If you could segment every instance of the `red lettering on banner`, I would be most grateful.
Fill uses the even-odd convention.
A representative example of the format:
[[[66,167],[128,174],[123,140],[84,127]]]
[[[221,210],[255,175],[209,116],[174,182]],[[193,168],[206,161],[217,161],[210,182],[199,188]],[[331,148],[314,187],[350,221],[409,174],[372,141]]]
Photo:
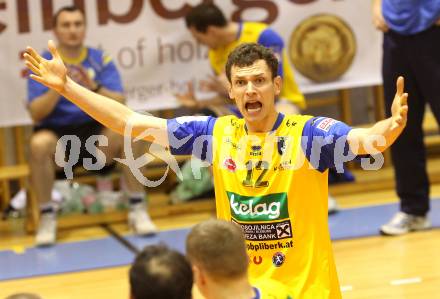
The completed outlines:
[[[308,4],[316,1],[318,0],[289,0],[289,1],[294,3],[297,4]]]
[[[1,33],[7,28],[6,24],[0,22],[0,33]],[[6,7],[6,2],[2,2],[4,1],[0,2],[0,10],[6,10],[7,6]]]
[[[6,24],[0,22],[0,33],[1,33],[9,26],[6,26]],[[0,10],[6,10],[6,2],[0,2]]]
[[[295,4],[309,4],[317,1],[319,0],[287,0]],[[343,0],[332,0],[335,1],[345,1]]]
[[[131,4],[128,11],[120,14],[110,11],[109,0],[96,0],[97,6],[97,17],[99,25],[104,25],[112,21],[116,23],[125,24],[134,22],[140,15],[143,9],[145,0],[131,0]],[[231,19],[234,21],[242,21],[242,15],[248,9],[263,9],[266,13],[266,17],[260,21],[270,24],[274,22],[278,16],[278,8],[279,4],[272,0],[231,0],[236,7],[232,14]],[[149,2],[155,14],[167,20],[183,18],[193,5],[185,3],[179,8],[175,9],[170,9],[165,6],[163,0],[150,0]],[[18,26],[18,33],[27,33],[31,32],[30,19],[29,0],[16,0],[16,10]],[[52,29],[52,23],[54,11],[53,6],[55,0],[40,0],[41,6],[41,12],[44,31]],[[72,0],[72,4],[76,5],[86,13],[85,6],[85,0]],[[319,0],[289,0],[290,3],[297,4],[310,4]],[[7,9],[6,1],[0,1],[0,11]],[[0,34],[7,28],[7,24],[0,22]],[[210,3],[215,2],[212,0],[200,0],[200,3]],[[342,0],[332,0],[335,1],[344,1]]]
[[[242,14],[246,9],[253,8],[260,8],[266,10],[267,14],[265,19],[259,21],[269,24],[273,23],[276,19],[278,15],[278,8],[276,4],[271,1],[267,1],[257,0],[253,1],[245,0],[233,0],[233,3],[237,6],[237,10],[233,12],[232,16],[232,20],[236,22],[242,21]]]
[[[17,4],[17,9],[18,29],[19,33],[25,33],[30,31],[29,16],[29,10],[28,1],[26,0],[18,0],[16,4]]]
[[[19,33],[27,33],[31,31],[30,29],[29,10],[28,0],[17,0],[17,8],[18,30]],[[53,6],[53,0],[41,0],[41,10],[43,22],[43,30],[48,30],[52,29],[53,13],[54,15]],[[84,0],[74,0],[73,4],[78,7],[85,12],[85,5]]]
[[[179,9],[175,10],[170,10],[165,7],[162,3],[162,0],[151,0],[150,3],[154,11],[161,17],[165,19],[176,19],[184,17],[189,11],[192,7],[191,5],[185,4]],[[211,3],[214,1],[210,0],[204,0],[200,2],[203,3]]]
[[[98,0],[98,23],[102,25],[103,24],[107,24],[110,20],[119,23],[130,23],[137,19],[140,14],[142,10],[144,1],[142,0],[132,0],[130,8],[127,13],[118,15],[111,12],[109,8],[108,0]]]

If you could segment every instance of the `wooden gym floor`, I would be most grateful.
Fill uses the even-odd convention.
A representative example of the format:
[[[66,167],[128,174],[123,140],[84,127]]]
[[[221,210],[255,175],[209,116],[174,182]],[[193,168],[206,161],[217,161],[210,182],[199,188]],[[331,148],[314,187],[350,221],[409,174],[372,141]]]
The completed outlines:
[[[439,298],[440,284],[440,230],[431,230],[398,237],[383,237],[379,236],[338,241],[334,241],[333,245],[337,267],[344,298],[350,299],[361,298],[403,298],[407,299],[432,298]],[[16,292],[32,292],[40,294],[44,299],[109,298],[128,298],[129,294],[128,283],[127,266],[104,269],[99,269],[90,271],[0,282],[0,299]],[[368,192],[343,194],[338,188],[333,188],[341,208],[380,204],[398,201],[391,186],[381,190]],[[161,230],[188,226],[213,216],[213,210],[182,215],[176,215],[154,219]],[[33,237],[19,232],[12,233],[10,228],[3,227],[0,231],[0,250],[8,248],[18,251],[32,245]],[[103,237],[109,235],[100,227],[96,226],[59,231],[60,242],[66,242]],[[128,230],[126,224],[120,223],[111,226],[121,234],[127,234]],[[440,198],[440,183],[434,183],[431,192],[432,198]],[[386,170],[382,170],[380,175],[387,176]],[[360,182],[369,178],[359,177]]]

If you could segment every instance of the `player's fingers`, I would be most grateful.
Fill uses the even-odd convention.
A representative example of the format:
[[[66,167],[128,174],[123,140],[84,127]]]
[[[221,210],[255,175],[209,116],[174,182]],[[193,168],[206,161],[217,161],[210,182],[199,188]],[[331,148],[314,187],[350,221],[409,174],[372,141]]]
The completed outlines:
[[[30,74],[30,78],[44,85],[45,85],[45,82],[42,77],[39,76],[34,74]]]
[[[61,60],[61,58],[59,54],[55,44],[53,40],[49,40],[48,42],[48,46],[49,50],[52,55],[52,57],[58,60]]]
[[[26,49],[26,52],[31,56],[39,63],[41,62],[43,58],[31,47],[28,46]]]
[[[24,53],[23,58],[24,56],[24,59],[35,67],[38,68],[39,64],[32,56],[27,53]]]
[[[202,85],[204,87],[209,85],[210,84],[209,81],[204,80],[200,80],[199,83],[199,84],[202,88]]]
[[[28,61],[26,61],[25,64],[33,73],[40,76],[41,75],[40,70],[31,63]]]
[[[401,105],[404,106],[408,105],[408,95],[409,94],[405,93],[400,97]]]
[[[217,76],[210,74],[208,76],[210,82],[215,82],[219,80]]]
[[[404,78],[401,76],[399,76],[396,83],[396,92],[399,96],[402,95],[402,94],[404,90]]]
[[[407,116],[408,110],[408,106],[405,106],[401,108],[400,111],[400,115],[404,116],[405,117]]]

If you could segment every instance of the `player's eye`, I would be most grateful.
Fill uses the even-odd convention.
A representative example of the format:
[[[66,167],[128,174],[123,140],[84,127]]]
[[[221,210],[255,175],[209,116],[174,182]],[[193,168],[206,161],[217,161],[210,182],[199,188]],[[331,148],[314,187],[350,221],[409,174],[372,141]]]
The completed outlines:
[[[235,85],[238,86],[244,86],[245,85],[245,81],[243,80],[235,80]]]
[[[259,85],[263,84],[265,82],[265,78],[263,77],[258,77],[257,79],[256,77],[255,83]]]

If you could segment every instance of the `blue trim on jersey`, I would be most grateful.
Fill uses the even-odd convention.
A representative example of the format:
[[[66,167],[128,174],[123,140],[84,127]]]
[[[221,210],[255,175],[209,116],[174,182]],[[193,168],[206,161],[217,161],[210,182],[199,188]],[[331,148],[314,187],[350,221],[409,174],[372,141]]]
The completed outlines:
[[[425,0],[421,1],[407,0],[382,0],[382,12],[387,24],[392,30],[404,35],[409,35],[424,31],[433,25],[440,17],[440,0]]]
[[[212,163],[212,146],[214,125],[217,118],[209,116],[187,116],[167,120],[167,128],[171,154],[176,155],[193,155],[202,160]]]
[[[277,119],[271,131],[274,131],[278,129],[278,128],[281,124],[284,119],[284,114],[280,113],[278,113]]]
[[[267,28],[261,32],[259,37],[258,40],[258,44],[260,44],[271,49],[276,55],[279,61],[278,70],[278,75],[282,77],[283,77],[283,65],[282,52],[284,48],[284,42],[280,35],[276,32],[270,28]]]
[[[280,113],[279,112],[276,120],[270,132],[272,132],[278,129],[278,128],[281,124],[284,118],[284,114]],[[247,128],[245,123],[244,128],[247,134]]]
[[[351,160],[357,158],[349,149],[347,141],[347,136],[352,128],[344,123],[330,118],[320,117],[316,117],[307,121],[303,129],[302,136],[302,148],[307,159],[318,171],[323,172],[329,168],[336,168],[337,171],[343,172],[343,165],[346,156],[352,156]],[[217,118],[209,116],[190,116],[171,119],[167,120],[167,128],[171,154],[176,155],[192,155],[204,161],[212,162],[212,147],[214,126]],[[283,114],[279,113],[272,130],[275,131],[281,124],[284,118]]]
[[[322,172],[329,168],[336,168],[339,172],[343,172],[343,156],[352,155],[347,142],[347,135],[352,129],[351,127],[342,122],[330,118],[320,117],[314,117],[306,122],[302,134],[302,147],[306,157],[313,167],[319,171]]]
[[[107,89],[117,92],[123,93],[122,81],[120,76],[113,61],[104,64],[104,53],[100,50],[91,48],[87,48],[87,56],[80,64],[89,71],[94,72],[95,76],[93,80],[100,84]],[[84,112],[77,106],[65,98],[64,97],[60,97],[59,101],[51,113],[37,125],[50,127],[80,124],[94,121],[91,117]],[[45,86],[29,78],[28,77],[27,84],[28,103],[32,102],[36,98],[46,93],[49,89]],[[46,59],[52,59],[50,52],[46,51],[41,55]]]
[[[254,298],[251,299],[261,299],[261,293],[259,289],[255,287],[253,287],[253,289],[255,293],[256,294]]]
[[[239,26],[236,38],[238,40],[240,38],[242,31],[243,27],[243,23],[241,22],[238,23]]]

